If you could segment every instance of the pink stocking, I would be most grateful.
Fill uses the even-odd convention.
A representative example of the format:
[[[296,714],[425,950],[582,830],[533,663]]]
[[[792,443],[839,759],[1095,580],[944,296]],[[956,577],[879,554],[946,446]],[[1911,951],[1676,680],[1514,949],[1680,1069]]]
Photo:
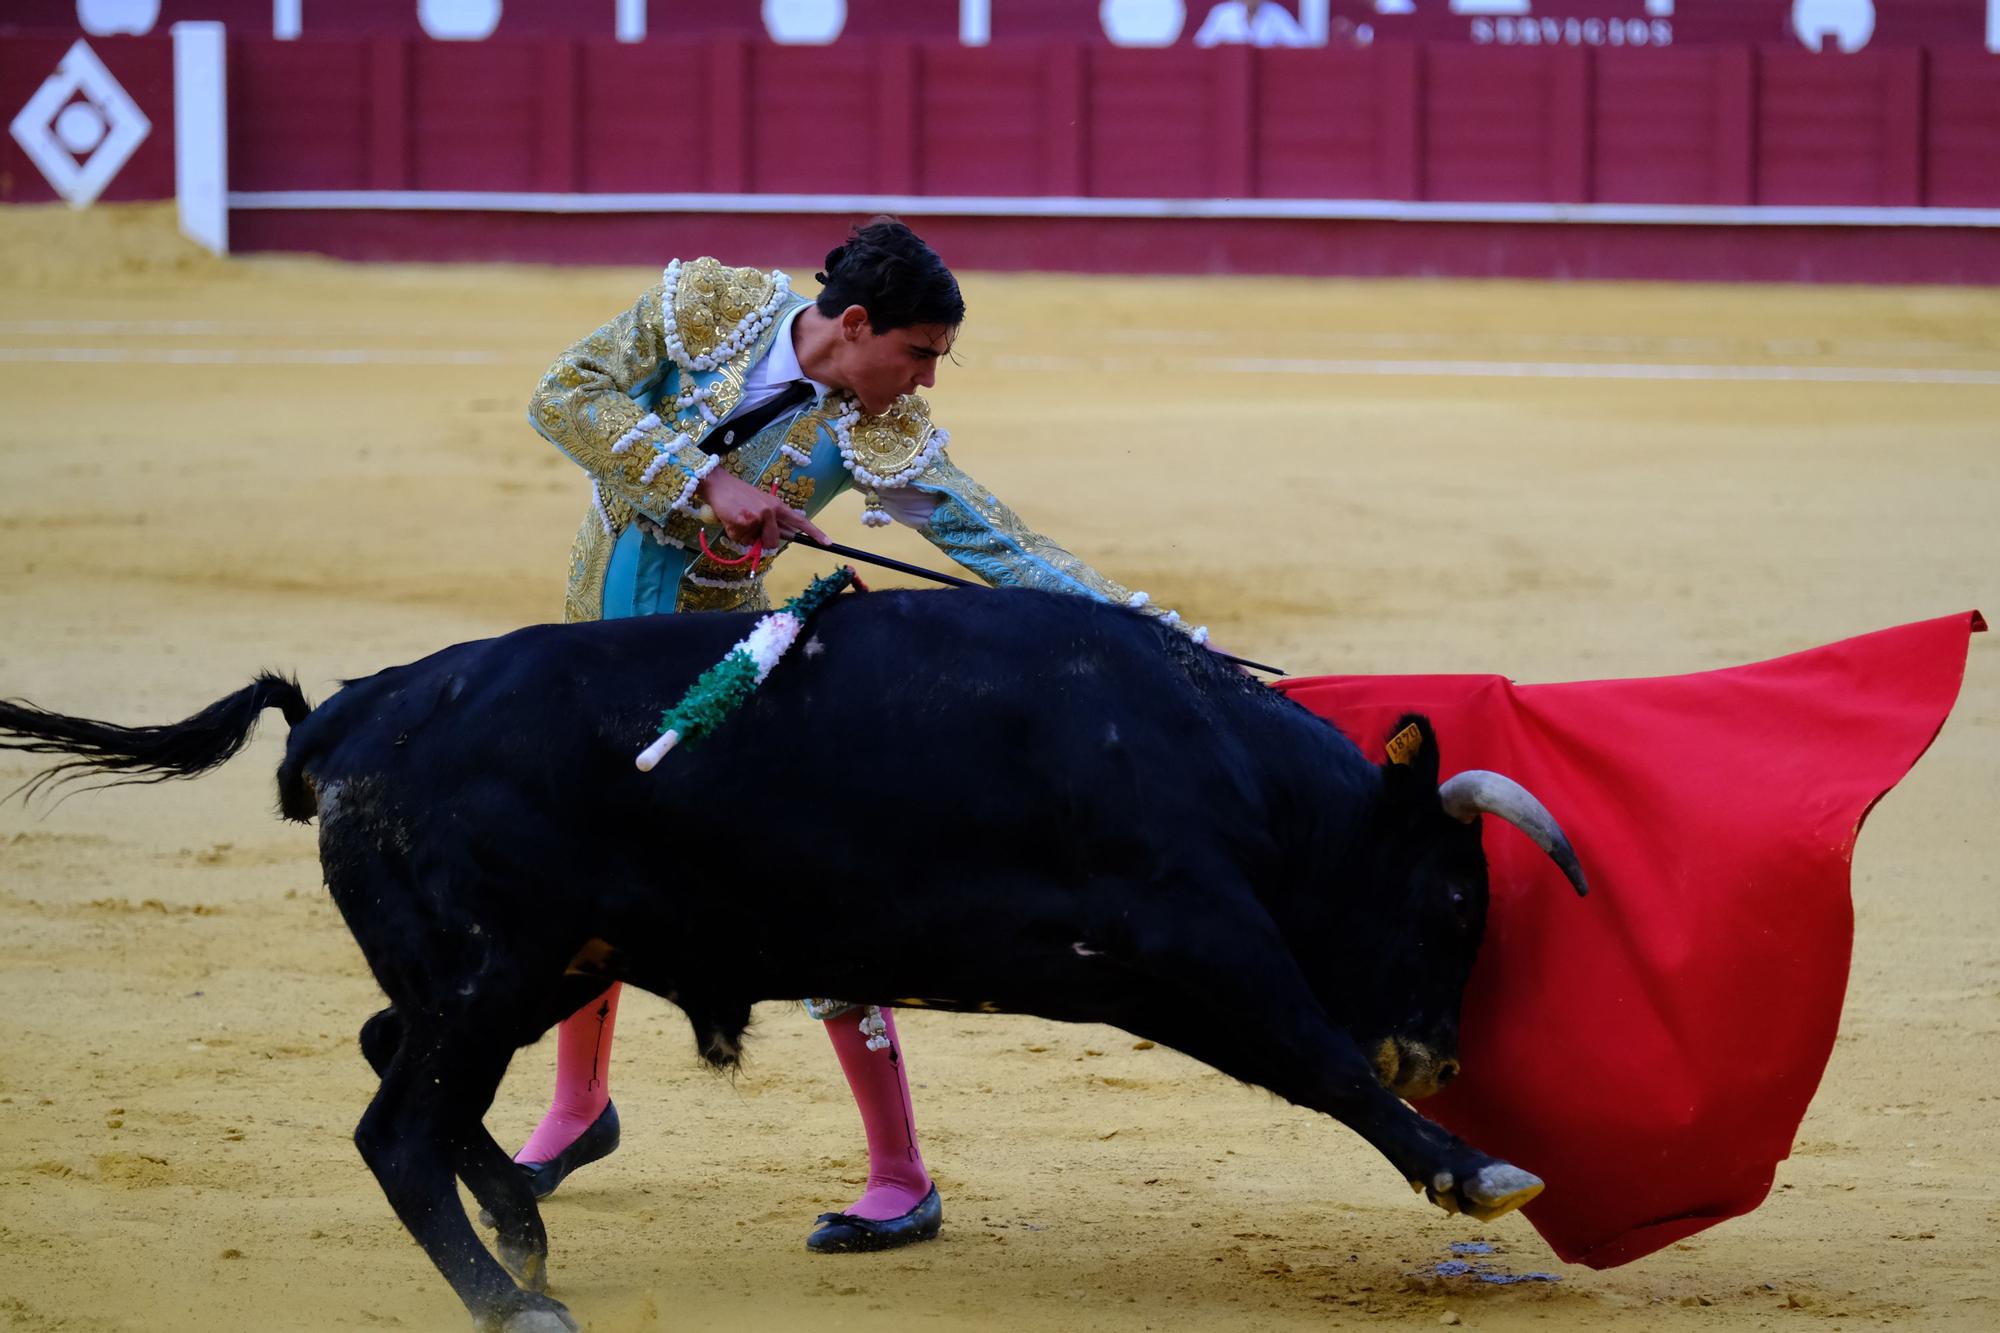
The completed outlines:
[[[858,1201],[843,1210],[850,1215],[876,1221],[902,1216],[923,1201],[931,1187],[916,1139],[907,1078],[893,1016],[887,1008],[881,1011],[889,1044],[886,1050],[869,1050],[859,1026],[864,1010],[854,1009],[824,1023],[861,1114],[870,1160],[867,1188]]]
[[[549,1110],[514,1160],[518,1162],[543,1162],[553,1159],[579,1137],[603,1111],[609,1100],[608,1079],[610,1050],[622,985],[614,982],[603,995],[558,1025],[556,1086]]]

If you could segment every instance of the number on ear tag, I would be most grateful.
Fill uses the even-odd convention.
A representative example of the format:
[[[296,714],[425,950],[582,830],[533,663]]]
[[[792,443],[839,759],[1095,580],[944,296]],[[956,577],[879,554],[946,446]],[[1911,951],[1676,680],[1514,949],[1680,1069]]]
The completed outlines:
[[[1422,737],[1420,729],[1414,723],[1407,726],[1386,742],[1385,751],[1391,763],[1408,766],[1422,746]]]

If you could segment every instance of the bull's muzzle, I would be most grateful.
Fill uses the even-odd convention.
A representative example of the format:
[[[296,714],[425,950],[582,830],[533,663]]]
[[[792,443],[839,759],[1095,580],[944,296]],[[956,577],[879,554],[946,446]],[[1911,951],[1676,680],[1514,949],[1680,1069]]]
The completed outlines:
[[[1460,1067],[1456,1057],[1441,1054],[1424,1042],[1394,1037],[1379,1041],[1374,1054],[1375,1069],[1379,1082],[1404,1100],[1415,1101],[1433,1095],[1456,1078]]]

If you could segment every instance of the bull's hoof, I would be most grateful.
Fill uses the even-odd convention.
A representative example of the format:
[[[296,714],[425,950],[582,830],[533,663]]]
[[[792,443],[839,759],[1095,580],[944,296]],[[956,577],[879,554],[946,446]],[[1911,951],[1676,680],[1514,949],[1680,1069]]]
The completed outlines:
[[[1539,1177],[1508,1163],[1493,1161],[1484,1166],[1470,1180],[1458,1181],[1450,1171],[1440,1171],[1424,1188],[1429,1199],[1449,1213],[1466,1215],[1483,1222],[1493,1221],[1523,1206],[1542,1192],[1546,1185]]]
[[[494,1248],[497,1258],[512,1277],[524,1287],[535,1293],[545,1292],[547,1287],[547,1251],[545,1247],[536,1247],[524,1244],[511,1244],[503,1237],[495,1240]]]
[[[545,1296],[524,1291],[508,1303],[510,1307],[474,1321],[475,1333],[581,1333],[581,1326],[561,1303]]]
[[[537,1311],[523,1311],[511,1317],[501,1327],[501,1333],[580,1333],[580,1324],[565,1311]]]

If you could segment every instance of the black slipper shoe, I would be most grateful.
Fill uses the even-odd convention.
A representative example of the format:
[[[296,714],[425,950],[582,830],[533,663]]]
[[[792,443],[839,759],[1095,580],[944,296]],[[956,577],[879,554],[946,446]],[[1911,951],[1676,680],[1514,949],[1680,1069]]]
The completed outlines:
[[[864,1219],[841,1213],[820,1214],[806,1243],[809,1250],[820,1253],[835,1253],[879,1251],[930,1240],[940,1233],[942,1213],[940,1196],[934,1184],[926,1196],[916,1207],[899,1217],[881,1220]]]
[[[549,1196],[567,1176],[582,1166],[603,1159],[618,1148],[620,1140],[620,1124],[614,1103],[608,1102],[603,1111],[581,1135],[552,1159],[540,1162],[516,1162],[526,1176],[534,1197],[538,1200]]]

